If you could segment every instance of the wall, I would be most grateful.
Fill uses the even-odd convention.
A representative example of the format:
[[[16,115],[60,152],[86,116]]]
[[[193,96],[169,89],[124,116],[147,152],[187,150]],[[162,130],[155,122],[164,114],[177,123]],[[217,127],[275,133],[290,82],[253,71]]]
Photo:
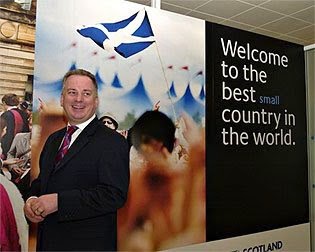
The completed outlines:
[[[308,146],[309,150],[309,156],[310,178],[310,197],[311,223],[312,251],[315,251],[315,76],[314,72],[315,66],[315,49],[307,50],[305,54],[306,62],[306,68],[307,94],[308,102],[307,106],[308,110],[308,138],[309,142]]]
[[[12,4],[0,6],[0,98],[7,93],[15,93],[23,99],[32,99],[32,84],[33,80],[34,58],[35,34],[35,13],[22,10],[18,4],[12,2]]]

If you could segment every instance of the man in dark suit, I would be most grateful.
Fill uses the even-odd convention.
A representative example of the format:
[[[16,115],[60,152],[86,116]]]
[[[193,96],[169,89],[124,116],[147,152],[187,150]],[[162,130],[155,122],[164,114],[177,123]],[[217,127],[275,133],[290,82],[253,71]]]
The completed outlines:
[[[117,249],[117,209],[123,206],[126,200],[129,183],[129,152],[126,140],[118,133],[108,128],[99,122],[95,114],[98,105],[97,86],[95,78],[92,74],[84,70],[75,70],[67,73],[63,80],[63,88],[61,98],[61,103],[68,121],[68,128],[74,125],[78,127],[71,136],[70,147],[62,159],[60,161],[58,149],[63,149],[66,138],[65,134],[66,128],[60,130],[50,135],[43,148],[40,158],[40,175],[32,182],[30,196],[24,207],[24,212],[30,221],[38,223],[37,250],[45,251],[70,250],[77,251],[81,250],[90,251],[100,250],[105,251],[112,251]]]
[[[11,94],[5,94],[2,98],[2,103],[4,107],[5,111],[5,112],[1,114],[1,116],[5,121],[7,127],[6,128],[6,133],[1,139],[1,144],[3,153],[1,157],[5,159],[10,148],[13,140],[16,134],[22,132],[29,132],[28,116],[25,112],[18,108],[19,101],[19,97],[15,94],[9,93]]]

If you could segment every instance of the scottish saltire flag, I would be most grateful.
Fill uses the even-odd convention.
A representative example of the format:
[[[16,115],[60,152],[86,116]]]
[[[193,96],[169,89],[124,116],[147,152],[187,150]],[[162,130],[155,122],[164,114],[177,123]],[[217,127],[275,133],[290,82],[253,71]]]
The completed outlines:
[[[83,36],[92,39],[97,45],[106,50],[114,50],[122,56],[126,58],[131,56],[145,49],[155,42],[153,32],[148,17],[147,12],[143,9],[126,19],[113,23],[102,23],[90,26],[84,26],[81,28],[77,29],[77,32]]]

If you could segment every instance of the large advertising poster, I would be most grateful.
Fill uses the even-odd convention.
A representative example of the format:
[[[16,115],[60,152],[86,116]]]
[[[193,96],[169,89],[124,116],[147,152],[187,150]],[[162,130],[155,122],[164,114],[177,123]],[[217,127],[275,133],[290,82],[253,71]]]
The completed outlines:
[[[207,23],[206,30],[207,120],[207,173],[206,177],[207,233],[207,240],[211,241],[266,231],[305,223],[309,223],[307,149],[306,140],[305,83],[303,47],[287,42],[219,25]]]
[[[118,250],[153,251],[175,248],[180,249],[187,245],[198,244],[198,249],[237,251],[255,251],[264,252],[278,250],[309,249],[308,172],[307,167],[304,65],[303,47],[294,44],[172,13],[124,1],[80,0],[57,1],[43,0],[38,2],[36,29],[36,54],[34,78],[32,154],[32,178],[37,177],[39,154],[48,135],[66,124],[59,102],[62,86],[62,77],[68,70],[83,68],[95,74],[99,88],[100,104],[97,113],[98,118],[109,113],[118,123],[118,132],[126,136],[137,118],[146,111],[158,109],[169,117],[176,126],[176,142],[172,151],[152,165],[132,147],[130,154],[130,186],[127,204],[118,212]],[[291,238],[303,236],[298,245]]]
[[[98,82],[100,104],[98,110],[98,118],[108,113],[117,120],[119,132],[126,135],[137,118],[147,110],[157,109],[171,118],[176,127],[176,143],[172,152],[166,158],[150,164],[132,147],[130,153],[130,186],[127,204],[118,212],[118,249],[126,251],[132,250],[146,251],[171,248],[205,241],[205,92],[204,77],[205,25],[204,21],[166,12],[136,4],[123,1],[106,1],[98,0],[88,1],[78,0],[60,1],[46,0],[38,2],[38,11],[37,15],[34,90],[34,127],[39,133],[33,144],[33,162],[32,173],[34,178],[38,173],[38,164],[39,154],[47,136],[57,129],[63,127],[65,123],[59,102],[61,93],[63,76],[68,70],[82,68],[94,73]]]

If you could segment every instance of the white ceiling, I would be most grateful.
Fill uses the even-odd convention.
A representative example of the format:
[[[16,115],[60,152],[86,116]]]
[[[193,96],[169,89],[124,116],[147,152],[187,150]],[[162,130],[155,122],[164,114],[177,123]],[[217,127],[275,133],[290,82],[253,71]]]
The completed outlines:
[[[161,9],[201,19],[208,21],[257,33],[307,46],[315,43],[315,0],[161,0]],[[128,1],[151,6],[151,0],[130,0]]]

